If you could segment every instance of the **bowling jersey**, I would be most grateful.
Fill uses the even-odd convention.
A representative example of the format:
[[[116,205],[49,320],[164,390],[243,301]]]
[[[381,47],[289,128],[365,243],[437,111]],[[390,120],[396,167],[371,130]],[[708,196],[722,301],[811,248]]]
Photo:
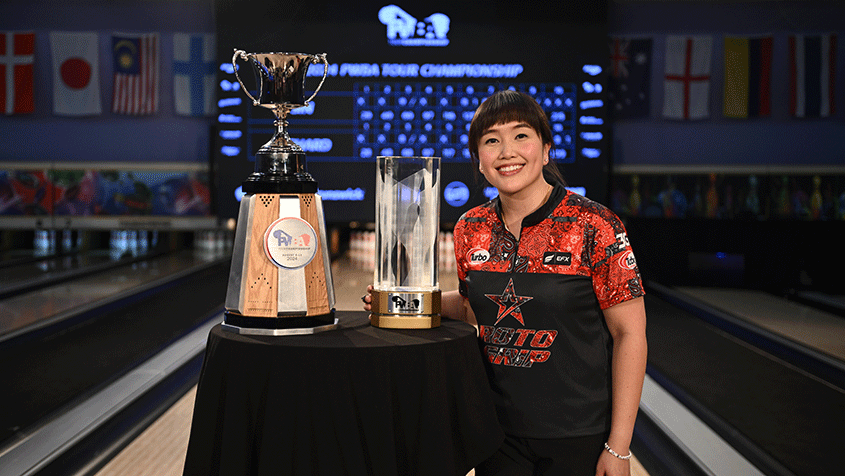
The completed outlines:
[[[526,438],[559,438],[599,434],[610,429],[610,409],[612,340],[601,311],[622,302],[644,295],[638,268],[623,225],[617,216],[605,207],[556,184],[547,202],[539,209],[524,219],[520,239],[516,239],[503,225],[500,202],[498,197],[465,213],[456,225],[454,235],[460,294],[468,299],[479,323],[479,344],[489,376],[500,421],[506,433]]]

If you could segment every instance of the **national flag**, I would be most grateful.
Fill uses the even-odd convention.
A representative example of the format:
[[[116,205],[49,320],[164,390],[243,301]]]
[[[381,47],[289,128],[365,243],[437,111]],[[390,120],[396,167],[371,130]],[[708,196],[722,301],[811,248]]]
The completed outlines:
[[[701,119],[709,117],[709,98],[712,40],[711,36],[697,36],[693,37],[679,36],[668,36],[666,40],[666,61],[664,83],[664,103],[663,114],[665,118],[680,119]]]
[[[49,32],[52,55],[53,77],[53,111],[55,115],[75,116],[98,115],[102,113],[98,62],[99,56],[99,44],[97,32]]]
[[[35,35],[31,32],[13,32],[0,32],[0,101],[5,115],[30,113],[34,112],[34,97],[33,93],[34,83],[34,55]]]
[[[739,118],[770,116],[770,111],[772,48],[773,40],[771,36],[765,37],[725,37],[724,42],[724,63],[725,71],[723,112],[726,117]]]
[[[793,35],[789,37],[790,69],[790,112],[793,117],[825,117],[833,115],[835,111],[835,76],[837,37],[834,33],[823,35]]]
[[[214,113],[216,48],[214,34],[198,34],[174,33],[174,61],[173,65],[174,77],[174,89],[175,109],[177,114],[189,116],[207,116]]]
[[[158,33],[140,34],[127,34],[115,33],[112,37],[112,49],[114,61],[114,80],[113,103],[112,111],[118,114],[141,115],[149,115],[158,112],[159,100],[159,37]]]
[[[611,114],[614,119],[628,119],[648,116],[650,111],[650,81],[652,50],[652,42],[650,38],[644,39],[612,38],[610,45],[611,74],[609,80],[609,98],[611,102]]]

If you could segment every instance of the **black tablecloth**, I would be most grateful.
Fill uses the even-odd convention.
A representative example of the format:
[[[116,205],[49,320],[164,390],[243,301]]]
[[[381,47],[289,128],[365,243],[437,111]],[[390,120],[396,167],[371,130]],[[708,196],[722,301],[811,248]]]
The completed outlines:
[[[498,448],[502,438],[473,327],[461,322],[445,320],[439,328],[422,330],[387,330],[370,326],[365,312],[338,312],[339,329],[312,335],[276,337],[239,335],[214,326],[210,334],[196,398],[184,475],[361,475],[464,475]]]

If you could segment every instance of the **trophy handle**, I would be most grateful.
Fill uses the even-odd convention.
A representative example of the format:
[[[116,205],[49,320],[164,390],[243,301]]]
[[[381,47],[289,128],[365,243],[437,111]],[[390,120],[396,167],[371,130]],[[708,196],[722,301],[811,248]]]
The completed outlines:
[[[324,67],[324,70],[321,81],[311,96],[306,100],[304,105],[308,105],[308,104],[317,94],[320,90],[327,76],[329,65],[326,58],[326,52],[318,55],[313,55],[311,60],[312,64],[323,63]]]
[[[249,61],[249,55],[245,51],[236,49],[235,48],[234,53],[232,60],[233,70],[237,80],[241,86],[245,94],[253,101],[253,105],[256,106],[260,105],[260,102],[253,97],[249,92],[247,88],[243,83],[240,78],[238,74],[238,68],[236,64],[236,61],[239,57],[245,61]],[[263,91],[263,79],[264,78],[260,77],[261,84],[259,84],[259,91]]]

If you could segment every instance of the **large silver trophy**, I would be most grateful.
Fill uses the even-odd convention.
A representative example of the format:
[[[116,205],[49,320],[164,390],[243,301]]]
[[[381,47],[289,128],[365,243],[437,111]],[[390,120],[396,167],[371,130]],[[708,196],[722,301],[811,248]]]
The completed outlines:
[[[325,54],[317,55],[297,53],[250,53],[236,49],[232,61],[237,80],[254,105],[270,109],[275,115],[275,135],[257,151],[254,171],[243,183],[244,196],[240,205],[224,314],[224,329],[245,334],[274,335],[308,334],[336,328],[335,301],[321,198],[317,193],[317,183],[306,169],[306,158],[302,148],[291,140],[287,131],[287,116],[292,109],[305,106],[317,95],[325,79],[328,68]],[[325,67],[322,78],[310,98],[305,99],[305,80],[309,65],[320,63]],[[239,59],[251,64],[257,82],[257,94],[252,95],[239,77],[237,63]]]
[[[376,263],[372,310],[370,321],[373,326],[385,328],[433,328],[440,326],[441,298],[438,271],[439,203],[440,189],[439,175],[440,157],[378,157],[376,180]]]

